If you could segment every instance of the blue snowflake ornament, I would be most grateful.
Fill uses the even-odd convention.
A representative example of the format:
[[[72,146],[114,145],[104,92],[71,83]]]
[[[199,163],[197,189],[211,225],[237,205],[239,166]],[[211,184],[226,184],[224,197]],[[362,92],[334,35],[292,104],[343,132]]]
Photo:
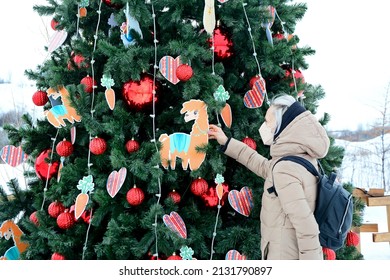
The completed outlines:
[[[228,91],[227,92],[223,86],[224,85],[220,85],[214,93],[213,95],[216,101],[225,102],[230,98]]]

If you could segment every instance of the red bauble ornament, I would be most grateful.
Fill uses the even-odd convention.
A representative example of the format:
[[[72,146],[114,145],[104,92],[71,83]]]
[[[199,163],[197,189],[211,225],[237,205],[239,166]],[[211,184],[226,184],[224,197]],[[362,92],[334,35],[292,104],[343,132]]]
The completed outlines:
[[[254,83],[258,80],[260,80],[260,77],[257,75],[251,78],[249,83],[250,89],[252,89],[254,85]]]
[[[126,198],[129,204],[133,206],[137,206],[141,204],[144,200],[145,196],[143,190],[134,186],[134,187],[130,189],[127,193]]]
[[[57,30],[57,25],[59,24],[54,18],[52,19],[50,24],[52,29],[55,30]]]
[[[57,162],[47,163],[50,159],[51,150],[47,149],[42,152],[41,153],[36,159],[35,164],[35,170],[38,177],[42,180],[49,180],[58,173],[59,163]]]
[[[359,242],[360,242],[360,238],[358,234],[354,232],[350,231],[347,233],[346,244],[348,246],[356,246],[354,247],[358,246]]]
[[[29,217],[30,221],[33,222],[37,227],[39,224],[39,222],[37,216],[37,211],[36,211],[32,213],[31,214]]]
[[[85,92],[90,93],[94,92],[93,91],[93,87],[96,86],[97,86],[97,82],[93,78],[88,75],[87,76],[83,78],[80,82],[80,84],[83,84]]]
[[[32,99],[33,103],[37,106],[44,106],[49,100],[49,99],[46,92],[41,90],[38,90],[33,94]]]
[[[148,109],[152,107],[153,101],[156,102],[158,101],[158,94],[160,86],[156,81],[154,88],[153,87],[153,77],[149,75],[144,73],[139,81],[134,81],[130,80],[123,85],[122,92],[123,97],[126,102],[130,108],[139,111]],[[153,89],[156,92],[153,95]]]
[[[55,252],[54,252],[51,257],[51,260],[66,260],[66,259],[62,254]]]
[[[251,138],[247,136],[243,139],[242,138],[242,142],[249,146],[251,148],[255,150],[256,150],[257,146],[257,145],[254,139]]]
[[[181,197],[179,193],[178,193],[174,190],[172,191],[167,195],[173,200],[175,204],[177,204],[181,201]]]
[[[86,60],[83,55],[79,54],[74,54],[74,53],[72,50],[71,56],[71,60],[73,60],[74,64],[79,68],[88,68],[89,66],[89,65],[86,61]],[[70,70],[74,70],[73,66],[71,61],[68,61],[68,69]]]
[[[219,201],[219,199],[216,191],[216,187],[212,187],[208,189],[206,193],[205,193],[201,196],[205,204],[205,206],[210,207],[215,207],[218,205]],[[229,190],[229,188],[227,184],[226,183],[222,183],[223,189],[223,193],[222,198],[220,202],[221,206],[223,206],[228,196]]]
[[[228,33],[225,29],[220,26],[216,28],[215,28],[213,33],[214,47],[214,51],[215,57],[217,61],[221,61],[225,60],[229,58],[233,55],[233,43],[229,37]],[[208,42],[210,46],[211,48],[213,44],[213,43],[211,39],[209,39]]]
[[[278,41],[285,39],[285,38],[284,34],[278,32],[278,33],[273,34],[272,37]]]
[[[103,0],[103,1],[107,6],[117,9],[119,9],[123,7],[123,4],[111,3],[111,0]]]
[[[57,219],[57,225],[62,229],[68,229],[74,225],[75,223],[74,215],[72,215],[66,208],[65,211],[58,216]]]
[[[181,81],[188,81],[193,75],[193,71],[191,66],[187,64],[181,64],[183,65],[179,65],[176,70],[176,74],[177,78]]]
[[[66,140],[67,139],[63,139],[62,141],[57,144],[56,149],[57,154],[61,156],[62,157],[66,157],[70,156],[73,152],[73,146],[71,142]]]
[[[209,187],[207,181],[204,179],[200,177],[199,177],[192,182],[190,187],[191,191],[194,195],[201,196],[205,193],[206,193]]]
[[[51,217],[56,218],[62,213],[64,212],[66,208],[65,207],[61,202],[55,201],[51,203],[48,208],[48,212]]]
[[[167,258],[167,260],[182,260],[182,257],[177,255],[175,254],[177,253],[173,253],[172,255]]]
[[[336,256],[335,251],[329,248],[323,247],[322,250],[324,255],[324,259],[327,260],[335,260],[336,258]]]
[[[89,224],[92,218],[91,212],[90,210],[86,210],[82,213],[81,218],[85,223]]]
[[[92,153],[96,155],[100,155],[104,153],[107,148],[107,144],[105,140],[101,138],[97,137],[96,137],[90,141],[89,147]]]
[[[127,140],[126,146],[126,150],[129,152],[127,153],[132,153],[138,151],[140,147],[140,145],[137,140],[132,139],[128,141]]]

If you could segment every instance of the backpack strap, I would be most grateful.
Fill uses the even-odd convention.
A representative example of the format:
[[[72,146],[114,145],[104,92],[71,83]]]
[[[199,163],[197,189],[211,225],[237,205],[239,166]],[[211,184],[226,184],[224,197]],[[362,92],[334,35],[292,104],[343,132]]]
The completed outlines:
[[[273,165],[272,169],[272,173],[276,164],[281,161],[286,161],[286,160],[294,162],[301,165],[307,169],[310,173],[317,177],[320,177],[320,173],[317,170],[314,166],[312,166],[314,165],[304,158],[297,156],[286,156],[281,158]],[[274,186],[271,187],[267,189],[268,193],[275,193],[276,196],[279,196],[278,195]],[[323,171],[322,167],[318,161],[317,161],[320,166],[322,173]],[[273,177],[273,172],[272,175]]]

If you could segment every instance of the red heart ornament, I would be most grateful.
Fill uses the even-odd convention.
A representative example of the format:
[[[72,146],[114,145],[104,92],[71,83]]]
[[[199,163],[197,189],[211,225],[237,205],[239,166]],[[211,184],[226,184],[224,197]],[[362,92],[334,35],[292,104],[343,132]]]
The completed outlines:
[[[239,213],[243,215],[248,217],[250,214],[251,210],[253,207],[253,198],[251,189],[247,187],[243,187],[240,191],[234,190],[230,191],[228,197],[229,202],[233,209],[237,211]]]
[[[0,154],[3,161],[13,167],[15,167],[21,164],[27,160],[28,156],[26,153],[24,153],[21,147],[16,147],[12,145],[7,145],[2,148]]]
[[[254,83],[252,89],[247,92],[244,97],[244,105],[248,108],[257,108],[261,107],[263,103],[264,97],[266,94],[266,87],[265,80],[260,76]]]
[[[170,56],[165,56],[160,60],[159,64],[159,68],[162,75],[169,81],[173,84],[176,84],[181,81],[177,78],[176,72],[177,68],[181,65],[180,56],[174,58]]]
[[[247,260],[247,257],[246,256],[241,254],[236,250],[230,250],[225,256],[225,260]]]
[[[187,234],[186,227],[184,222],[178,213],[174,212],[171,212],[170,215],[165,214],[163,217],[164,224],[174,232],[178,234],[180,237],[185,239],[187,238]]]
[[[111,173],[108,178],[106,185],[106,187],[107,191],[112,198],[118,193],[124,182],[126,178],[127,173],[127,169],[124,167],[123,167],[118,171],[120,172],[115,171],[111,172]]]

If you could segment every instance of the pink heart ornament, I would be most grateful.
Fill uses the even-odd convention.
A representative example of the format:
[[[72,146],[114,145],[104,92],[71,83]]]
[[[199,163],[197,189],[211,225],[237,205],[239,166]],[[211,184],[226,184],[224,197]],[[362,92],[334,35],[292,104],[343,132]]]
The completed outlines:
[[[249,216],[254,204],[253,203],[253,198],[251,189],[247,187],[243,187],[240,191],[235,190],[231,190],[228,195],[228,200],[232,208],[239,213],[243,215],[248,217]]]
[[[248,108],[252,109],[253,108],[257,108],[261,107],[263,103],[264,97],[266,94],[266,87],[265,80],[261,77],[258,78],[253,85],[252,90],[250,90],[245,94],[244,99],[244,105]]]
[[[68,35],[67,31],[61,30],[60,31],[56,31],[52,36],[49,41],[48,52],[50,53],[54,51],[62,45],[65,41]]]
[[[237,250],[230,250],[230,252],[229,250],[225,256],[225,260],[247,260],[247,257],[245,255],[241,255]]]
[[[164,224],[171,230],[177,234],[179,235],[179,237],[186,239],[187,237],[187,233],[185,224],[179,214],[173,211],[173,212],[170,213],[170,215],[165,214],[163,217]]]
[[[111,172],[111,173],[108,178],[106,185],[106,187],[107,191],[112,198],[118,193],[122,186],[126,178],[127,173],[127,169],[124,167],[123,167],[118,171],[120,172],[115,171]]]
[[[24,153],[21,147],[16,147],[12,145],[7,145],[2,148],[0,154],[3,161],[13,167],[15,167],[21,164],[27,160],[28,156],[26,153]]]
[[[164,56],[164,57],[160,59],[159,66],[160,73],[169,81],[173,84],[176,84],[181,81],[178,79],[176,75],[176,71],[177,67],[181,65],[180,56],[174,58],[170,56]]]

